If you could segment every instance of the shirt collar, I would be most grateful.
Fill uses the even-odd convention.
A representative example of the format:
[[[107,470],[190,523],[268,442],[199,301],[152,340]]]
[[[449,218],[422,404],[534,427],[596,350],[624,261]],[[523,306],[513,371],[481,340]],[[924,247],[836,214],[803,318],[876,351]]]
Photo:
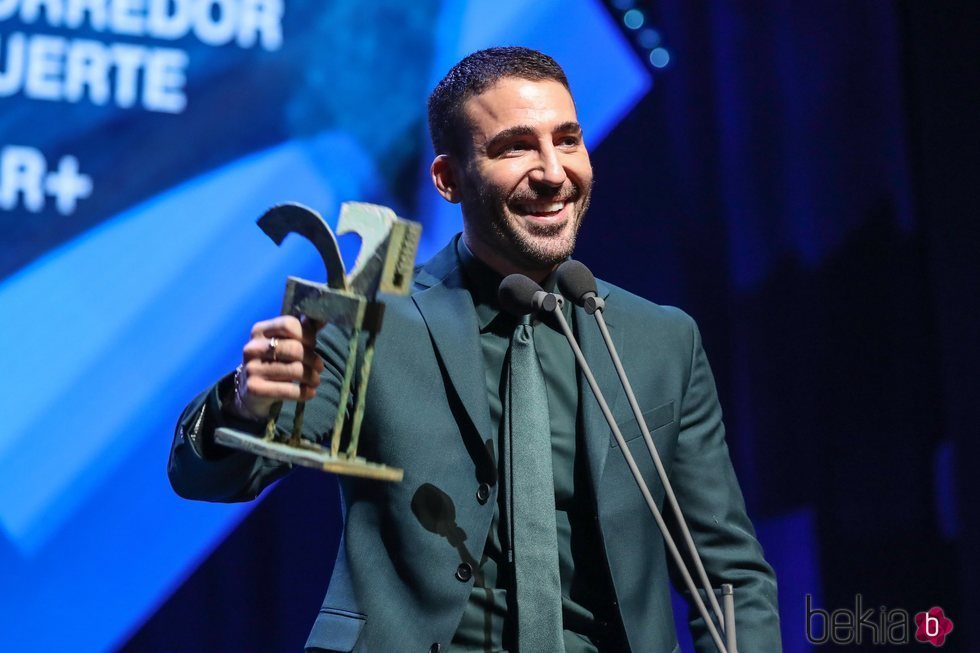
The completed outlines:
[[[502,276],[476,257],[465,243],[461,236],[457,241],[457,253],[465,284],[472,297],[476,311],[480,332],[484,333],[501,311],[497,297],[497,291],[502,280]]]
[[[457,253],[465,284],[472,296],[481,333],[486,332],[490,327],[492,322],[502,314],[497,295],[500,282],[504,279],[501,275],[475,256],[466,244],[463,238],[459,237],[456,244]],[[549,275],[541,285],[547,292],[555,292],[556,282],[554,275]],[[513,323],[511,327],[517,324],[516,318],[503,313],[502,317]],[[569,316],[568,305],[564,313]]]

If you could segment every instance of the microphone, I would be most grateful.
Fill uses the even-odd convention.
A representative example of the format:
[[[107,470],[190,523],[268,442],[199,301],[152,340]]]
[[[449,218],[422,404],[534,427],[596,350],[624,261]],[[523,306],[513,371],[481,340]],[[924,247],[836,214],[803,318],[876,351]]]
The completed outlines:
[[[525,275],[514,273],[503,279],[498,289],[498,299],[502,308],[513,315],[520,317],[529,313],[533,314],[541,312],[552,313],[563,303],[561,297],[544,291],[541,286]]]
[[[614,417],[570,327],[561,310],[554,310],[562,304],[562,298],[552,293],[547,293],[535,282],[522,274],[512,274],[505,278],[499,286],[498,295],[502,308],[515,315],[522,316],[529,313],[548,312],[554,317],[572,348],[577,362],[599,405],[600,409],[614,436],[638,487],[658,525],[668,548],[720,653],[737,653],[726,648],[696,588],[681,554],[670,533]],[[596,297],[594,276],[583,266],[585,273],[578,272],[575,278],[584,283],[585,291],[575,295],[582,298],[590,294]],[[709,588],[708,595],[718,604]]]
[[[575,304],[584,308],[590,316],[604,309],[604,300],[598,295],[595,277],[585,265],[578,261],[569,259],[561,264],[557,271],[557,282],[561,293]]]
[[[682,533],[703,589],[722,628],[727,631],[729,623],[734,624],[734,614],[723,615],[679,504],[658,452],[615,347],[603,317],[605,302],[598,294],[595,277],[585,265],[575,260],[567,260],[559,266],[556,272],[558,287],[565,296],[595,318],[634,415],[665,491],[666,497]],[[727,634],[729,653],[734,653],[734,630]],[[674,547],[671,537],[664,533],[669,549]],[[688,587],[693,596],[697,600],[697,594],[692,585]],[[724,585],[722,589],[731,592],[730,585]],[[729,612],[729,606],[727,601],[725,613]],[[731,610],[735,607],[732,601]]]

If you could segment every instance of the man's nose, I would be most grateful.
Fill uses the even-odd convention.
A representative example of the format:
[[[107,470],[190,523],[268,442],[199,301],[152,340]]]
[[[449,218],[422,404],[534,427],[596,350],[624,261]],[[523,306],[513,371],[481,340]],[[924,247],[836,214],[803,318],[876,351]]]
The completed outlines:
[[[539,150],[539,154],[538,161],[535,167],[531,172],[529,178],[531,182],[540,184],[554,188],[560,188],[566,181],[567,175],[556,150],[553,146],[546,146]]]

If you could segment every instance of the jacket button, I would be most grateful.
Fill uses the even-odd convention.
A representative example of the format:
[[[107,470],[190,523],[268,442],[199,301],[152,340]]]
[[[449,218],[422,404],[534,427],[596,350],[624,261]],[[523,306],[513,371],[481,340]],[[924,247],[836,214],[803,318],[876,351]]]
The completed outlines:
[[[489,484],[485,483],[481,483],[479,486],[476,494],[478,502],[482,505],[486,503],[489,498],[491,494],[491,489]]]
[[[430,646],[429,651],[429,653],[440,653],[441,649],[441,645],[438,643],[434,643]]]
[[[459,581],[463,582],[467,582],[471,579],[473,570],[470,564],[465,562],[460,564],[457,568],[455,576]]]

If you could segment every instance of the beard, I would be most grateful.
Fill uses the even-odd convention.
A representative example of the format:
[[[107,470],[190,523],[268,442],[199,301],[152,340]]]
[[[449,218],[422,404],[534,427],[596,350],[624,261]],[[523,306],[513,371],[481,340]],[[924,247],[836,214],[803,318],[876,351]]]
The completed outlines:
[[[492,246],[502,256],[519,268],[538,270],[550,269],[569,257],[574,250],[577,235],[591,200],[592,183],[583,189],[568,180],[561,188],[547,193],[536,192],[531,189],[521,189],[508,196],[492,186],[486,185],[478,188],[473,201],[462,203],[465,215],[473,217],[469,221],[474,228],[475,236],[485,243]],[[574,212],[560,223],[542,224],[527,220],[519,213],[510,208],[523,202],[539,202],[543,201],[570,202],[567,210]]]

